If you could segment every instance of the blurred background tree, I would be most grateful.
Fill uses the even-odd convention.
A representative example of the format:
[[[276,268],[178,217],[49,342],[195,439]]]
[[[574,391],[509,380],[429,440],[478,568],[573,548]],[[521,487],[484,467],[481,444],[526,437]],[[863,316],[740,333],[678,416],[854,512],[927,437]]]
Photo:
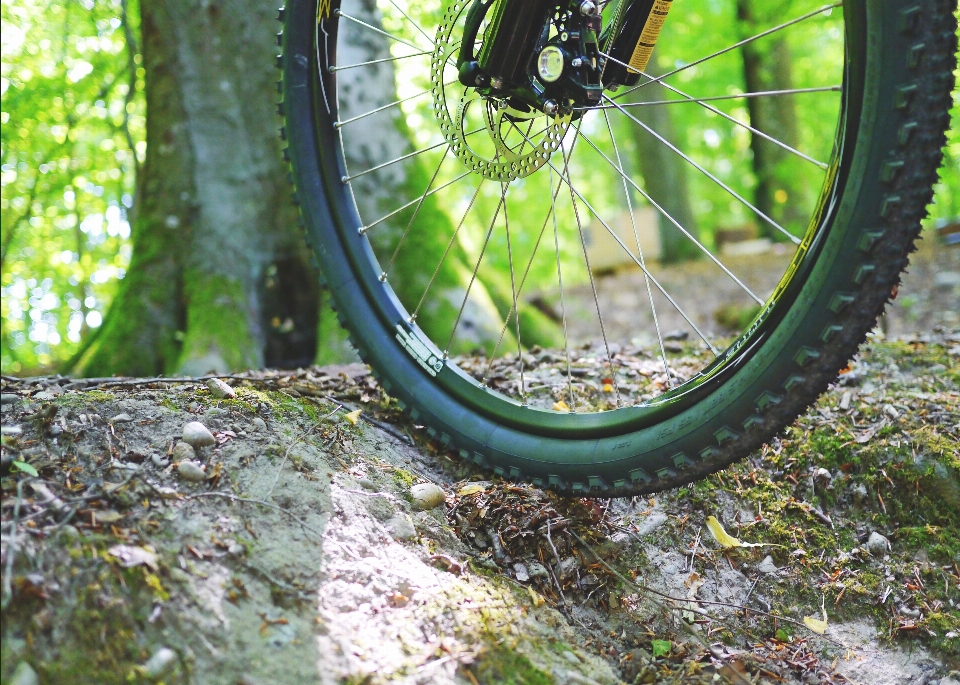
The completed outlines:
[[[275,3],[269,0],[161,2],[141,6],[134,0],[5,0],[2,6],[2,149],[0,155],[2,252],[0,361],[5,374],[61,370],[91,374],[224,370],[255,366],[292,366],[351,358],[301,240],[279,151],[275,113]],[[794,220],[820,189],[797,187],[789,167],[796,161],[739,127],[692,104],[634,108],[698,163],[796,232],[803,229]],[[761,41],[680,73],[671,83],[698,96],[776,89],[810,82],[836,24],[825,20],[791,33],[787,40]],[[676,0],[651,68],[663,73],[752,33],[778,15],[795,14],[803,0],[760,3],[755,0]],[[719,230],[745,227],[763,236],[765,228],[712,182],[674,161],[669,167],[671,213],[685,216],[711,249]],[[716,101],[716,108],[807,149],[829,139],[821,131],[830,103],[794,109],[790,99]],[[960,126],[953,125],[930,221],[960,215]],[[505,248],[495,236],[480,273],[488,297],[502,320],[510,310],[509,283],[503,283]],[[622,141],[621,158],[651,192],[659,178],[651,140],[637,133]],[[603,209],[616,206],[620,180],[601,160],[594,169],[572,169]],[[520,198],[518,226],[542,216],[547,181],[534,175],[510,191]],[[429,104],[405,105],[398,144],[422,147],[421,128]],[[410,31],[390,1],[364,5],[395,32]],[[525,330],[540,328],[542,343],[556,343],[556,328],[524,304]],[[671,241],[672,227],[661,221],[663,261],[695,256]],[[457,247],[468,264],[478,245],[475,227],[465,227]],[[492,214],[499,194],[493,183],[477,198],[481,213]],[[554,264],[531,270],[529,291],[548,283]],[[431,206],[437,225],[449,226],[457,207]],[[680,97],[659,87],[640,90],[635,96],[668,101]],[[536,231],[516,235],[515,251],[531,255]],[[560,246],[565,263],[583,259],[573,238]],[[432,173],[434,161],[426,154],[419,175]],[[446,228],[435,235],[441,247],[451,233]]]

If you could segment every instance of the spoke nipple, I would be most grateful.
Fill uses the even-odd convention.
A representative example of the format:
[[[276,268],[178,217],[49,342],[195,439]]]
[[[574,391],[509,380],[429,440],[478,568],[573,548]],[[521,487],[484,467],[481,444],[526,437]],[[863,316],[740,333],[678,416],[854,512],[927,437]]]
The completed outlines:
[[[337,70],[336,66],[332,65],[331,64],[328,68],[328,72],[331,73],[331,74],[336,72]]]
[[[584,0],[580,6],[580,13],[584,16],[592,16],[597,13],[598,6],[591,0]]]
[[[341,177],[341,181],[345,184],[349,182],[349,177],[345,175]]]
[[[367,228],[368,227],[360,227],[358,230],[358,232],[361,236],[366,234]]]
[[[335,8],[333,11],[334,16],[340,16],[341,12],[341,9],[339,8]]]
[[[379,278],[380,281],[382,282],[386,282],[387,278],[387,273],[383,271]]]
[[[335,121],[333,122],[333,126],[335,129],[339,129],[341,125],[339,121]]]

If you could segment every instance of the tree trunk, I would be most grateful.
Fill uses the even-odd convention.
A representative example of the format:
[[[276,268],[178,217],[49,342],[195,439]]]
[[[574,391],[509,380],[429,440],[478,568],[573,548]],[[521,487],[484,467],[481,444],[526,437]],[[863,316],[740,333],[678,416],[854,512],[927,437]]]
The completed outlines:
[[[804,194],[803,175],[795,170],[796,159],[789,152],[757,135],[751,135],[752,166],[757,183],[754,194],[754,204],[760,211],[796,233],[803,229],[800,204]],[[746,44],[741,49],[746,90],[752,92],[789,89],[793,87],[790,49],[784,37],[775,37]],[[793,96],[763,97],[746,99],[751,126],[795,149],[798,145],[799,133]],[[762,17],[753,0],[737,0],[737,14],[743,38],[760,31],[758,21]],[[767,223],[760,220],[760,235],[783,241],[786,237]]]
[[[644,189],[666,212],[693,235],[699,237],[699,229],[692,210],[687,179],[687,162],[651,134],[635,123],[627,119],[624,125],[629,127],[633,135],[638,165],[643,178]],[[658,213],[658,223],[661,246],[661,262],[670,263],[701,256],[700,250],[662,213]],[[679,147],[672,119],[670,106],[630,107],[631,113],[667,140]],[[633,102],[649,102],[667,99],[670,93],[658,84],[635,90],[629,97]],[[657,58],[655,53],[647,68],[647,73],[654,77],[666,73],[657,66]]]
[[[80,370],[89,375],[222,372],[266,365],[304,365],[316,354],[320,292],[296,220],[296,212],[278,150],[274,65],[275,3],[262,0],[232,0],[215,4],[201,0],[173,1],[142,3],[142,39],[147,101],[147,157],[142,172],[131,266],[96,342],[81,361]]]
[[[384,269],[389,265],[388,281],[410,312],[414,311],[438,264],[443,261],[416,322],[438,345],[449,337],[465,295],[467,299],[450,352],[466,352],[481,349],[491,352],[500,335],[504,319],[512,309],[512,296],[498,297],[498,289],[478,278],[467,293],[474,269],[458,240],[444,259],[444,251],[456,228],[434,195],[424,198],[412,226],[413,207],[371,228],[367,234]],[[353,180],[352,186],[363,222],[370,223],[407,201],[419,198],[427,187],[439,161],[418,156]],[[405,118],[400,107],[393,107],[345,126],[342,134],[348,168],[351,175],[413,151]],[[394,63],[387,62],[376,66],[339,72],[340,120],[346,120],[397,100]],[[388,38],[348,20],[339,22],[338,62],[346,64],[359,63],[390,57]],[[560,340],[558,327],[525,303],[521,308],[521,324],[529,323],[520,333],[525,345],[551,345]],[[374,0],[344,0],[343,11],[378,28],[382,18]],[[449,152],[443,168],[463,171]],[[516,342],[508,332],[499,350],[514,349]],[[391,266],[390,261],[400,240],[404,242]]]

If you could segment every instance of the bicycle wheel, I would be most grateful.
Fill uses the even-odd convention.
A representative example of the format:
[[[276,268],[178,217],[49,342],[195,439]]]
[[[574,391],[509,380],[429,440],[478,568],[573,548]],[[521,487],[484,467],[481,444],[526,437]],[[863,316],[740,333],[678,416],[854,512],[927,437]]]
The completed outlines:
[[[628,60],[609,33],[599,32],[594,74],[619,73],[620,91],[590,83],[563,43],[583,34],[578,4],[558,2],[536,31],[534,59],[510,69],[547,94],[554,80],[587,93],[536,106],[496,94],[502,84],[481,75],[476,87],[461,84],[462,65],[481,54],[506,3],[460,0],[333,0],[292,0],[281,14],[283,136],[304,224],[341,322],[387,392],[438,440],[478,466],[565,493],[617,497],[661,490],[704,478],[761,446],[811,404],[851,359],[889,300],[920,230],[945,141],[956,48],[955,1],[874,2],[851,0],[824,7],[802,0],[778,4],[778,17],[749,16],[741,0],[710,19],[717,3],[675,0],[657,47],[675,65],[655,76],[614,69]],[[660,175],[642,168],[650,142],[680,160],[688,172],[686,191],[695,219],[727,213],[764,232],[766,281],[737,271],[738,257],[716,247],[719,228],[699,234],[668,211],[680,187],[666,183],[667,196],[652,196]],[[730,295],[706,277],[674,278],[644,252],[651,212],[697,254],[696,274],[713,269],[731,284]],[[606,292],[596,273],[598,234],[633,263],[636,292]],[[544,353],[528,343],[538,316],[528,305],[533,288],[554,308],[557,350]],[[788,88],[743,92],[750,68],[776,69],[790,53],[795,56]],[[733,313],[725,328],[691,309],[719,291]],[[639,32],[615,0],[600,6],[602,22]],[[689,340],[663,340],[669,320],[685,325]],[[791,102],[763,118],[751,102]],[[673,131],[658,130],[654,113],[670,109]],[[716,27],[739,13],[739,36]],[[754,164],[756,154],[775,158],[764,168]]]

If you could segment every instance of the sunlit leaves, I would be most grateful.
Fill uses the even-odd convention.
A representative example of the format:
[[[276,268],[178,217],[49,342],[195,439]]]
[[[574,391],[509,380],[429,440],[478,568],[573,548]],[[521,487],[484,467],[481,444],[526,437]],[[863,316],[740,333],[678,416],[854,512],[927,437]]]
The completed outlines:
[[[132,208],[137,154],[141,157],[144,124],[140,57],[129,53],[124,37],[120,0],[100,2],[46,2],[39,0],[11,0],[2,6],[2,158],[0,164],[2,191],[3,274],[0,283],[3,322],[2,359],[4,371],[17,372],[52,364],[71,356],[90,329],[97,328],[129,261],[129,213]],[[130,149],[130,141],[141,146],[137,152]]]

